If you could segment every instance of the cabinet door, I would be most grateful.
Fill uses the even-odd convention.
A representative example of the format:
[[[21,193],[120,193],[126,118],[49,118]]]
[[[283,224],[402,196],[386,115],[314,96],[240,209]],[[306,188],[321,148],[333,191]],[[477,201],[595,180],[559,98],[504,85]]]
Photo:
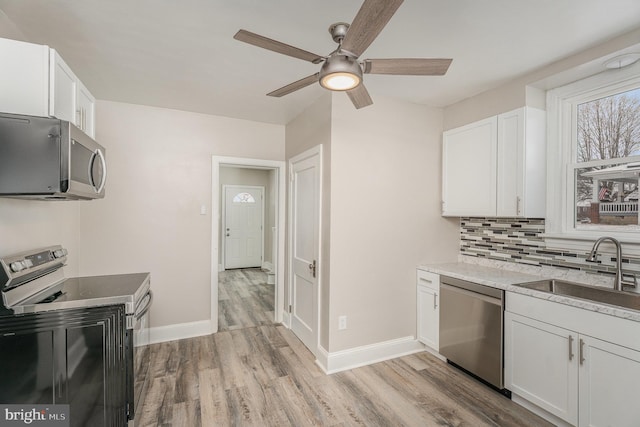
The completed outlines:
[[[580,411],[579,426],[585,426],[602,427],[606,426],[627,427],[638,426],[640,418],[640,406],[638,402],[640,394],[640,352],[606,342],[590,337],[581,335],[579,343],[581,350],[579,354],[581,362],[579,381]]]
[[[497,216],[540,218],[545,217],[546,173],[545,114],[543,110],[528,107],[524,107],[498,116],[497,183]]]
[[[95,138],[95,125],[94,121],[95,113],[95,99],[85,86],[79,81],[77,81],[77,97],[76,120],[76,125],[88,135],[93,138]]]
[[[443,216],[485,216],[496,215],[496,175],[497,125],[496,116],[459,128],[448,131],[443,134]]]
[[[418,316],[417,337],[419,341],[437,351],[439,347],[439,297],[438,292],[425,286],[417,286]]]
[[[49,48],[45,46],[0,38],[0,59],[0,112],[18,114],[22,114],[48,117],[49,103]]]
[[[505,312],[505,386],[514,393],[568,422],[576,425],[578,420],[578,371],[577,334],[567,330],[511,313]]]
[[[50,49],[50,62],[49,115],[59,119],[69,121],[76,124],[76,84],[77,78],[61,57],[57,53],[54,49]]]
[[[497,171],[497,215],[512,217],[523,215],[524,179],[524,109],[519,109],[512,112],[499,115],[497,121],[498,126]]]

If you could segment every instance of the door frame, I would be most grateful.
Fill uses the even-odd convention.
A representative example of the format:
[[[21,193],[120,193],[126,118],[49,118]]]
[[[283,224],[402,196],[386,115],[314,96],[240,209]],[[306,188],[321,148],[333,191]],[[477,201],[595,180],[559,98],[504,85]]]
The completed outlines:
[[[221,225],[220,229],[223,229],[226,224],[226,190],[229,188],[242,188],[259,189],[261,192],[261,203],[262,207],[261,218],[261,267],[264,266],[265,240],[265,203],[264,196],[266,191],[264,186],[227,184],[223,184],[223,189],[221,195]],[[226,271],[226,241],[221,246],[220,250],[221,252],[221,264],[219,267],[219,271]]]
[[[322,219],[323,203],[323,148],[321,143],[289,159],[287,163],[289,174],[289,178],[287,186],[288,193],[287,200],[288,204],[287,217],[289,220],[287,224],[288,235],[287,244],[287,267],[288,289],[288,305],[293,304],[293,223],[290,219],[293,218],[293,163],[295,163],[316,155],[318,156],[318,223],[317,260],[318,268],[316,272],[316,277],[317,281],[316,292],[317,312],[315,330],[315,348],[309,349],[318,359],[318,353],[321,349],[320,336],[321,323],[322,314],[321,310],[322,304],[321,298],[323,262],[322,251],[322,241],[323,223]],[[291,315],[287,312],[285,315],[287,327],[291,329]]]
[[[276,185],[274,189],[276,200],[276,213],[277,241],[274,267],[276,275],[274,318],[274,322],[283,322],[284,302],[285,262],[285,237],[286,211],[285,207],[286,193],[286,162],[282,161],[236,157],[212,156],[212,185],[211,250],[211,289],[210,314],[211,329],[213,333],[218,332],[218,292],[219,286],[218,282],[219,264],[219,230],[221,218],[220,210],[221,202],[220,179],[220,167],[225,166],[254,169],[276,170]]]

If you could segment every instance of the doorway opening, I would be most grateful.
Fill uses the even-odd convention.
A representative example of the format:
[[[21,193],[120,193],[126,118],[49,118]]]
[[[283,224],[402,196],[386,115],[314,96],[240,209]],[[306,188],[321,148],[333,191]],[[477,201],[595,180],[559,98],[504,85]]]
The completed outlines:
[[[266,319],[278,323],[282,322],[284,309],[284,273],[285,191],[285,161],[279,161],[212,156],[212,236],[211,321],[213,332],[263,324]]]

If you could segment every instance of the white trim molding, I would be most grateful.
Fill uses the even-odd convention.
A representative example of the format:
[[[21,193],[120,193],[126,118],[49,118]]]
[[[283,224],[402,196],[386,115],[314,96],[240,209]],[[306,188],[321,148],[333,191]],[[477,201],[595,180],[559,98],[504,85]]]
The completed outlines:
[[[587,241],[593,241],[604,235],[610,236],[630,245],[640,246],[640,233],[634,230],[617,229],[613,227],[601,227],[579,228],[574,223],[575,200],[574,169],[576,165],[576,154],[574,121],[578,104],[635,88],[640,84],[640,63],[622,69],[605,71],[595,75],[548,91],[547,96],[547,195],[545,225],[545,239],[547,247],[554,249],[577,249],[582,250],[589,245]],[[614,160],[584,162],[590,165],[597,164],[622,163]],[[630,162],[638,159],[628,156],[625,161]],[[640,249],[636,248],[634,254],[640,253]]]
[[[209,320],[201,320],[203,321],[198,321],[150,328],[150,343],[141,343],[141,345],[152,344],[183,339],[213,334],[212,322]]]
[[[425,346],[416,340],[414,336],[407,336],[409,337],[400,338],[374,344],[362,346],[331,353],[327,352],[323,347],[319,346],[317,354],[318,354],[316,362],[326,374],[331,374],[379,362],[420,352],[425,351]]]
[[[276,193],[277,200],[276,207],[277,253],[273,254],[275,263],[273,271],[276,275],[275,300],[274,320],[277,324],[283,321],[284,303],[285,263],[285,234],[286,212],[285,208],[286,182],[286,161],[232,157],[212,156],[212,205],[211,210],[212,214],[211,241],[211,280],[210,321],[212,334],[218,331],[218,272],[223,271],[223,264],[219,265],[219,229],[218,225],[221,218],[221,209],[220,172],[220,166],[228,166],[258,169],[275,170],[277,174]]]

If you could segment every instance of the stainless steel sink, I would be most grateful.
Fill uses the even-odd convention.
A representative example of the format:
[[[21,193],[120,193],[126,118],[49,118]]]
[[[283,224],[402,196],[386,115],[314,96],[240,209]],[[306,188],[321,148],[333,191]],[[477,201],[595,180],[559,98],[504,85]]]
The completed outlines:
[[[521,287],[561,295],[573,297],[635,310],[640,310],[640,294],[622,291],[618,291],[559,280],[542,280],[516,285]]]

